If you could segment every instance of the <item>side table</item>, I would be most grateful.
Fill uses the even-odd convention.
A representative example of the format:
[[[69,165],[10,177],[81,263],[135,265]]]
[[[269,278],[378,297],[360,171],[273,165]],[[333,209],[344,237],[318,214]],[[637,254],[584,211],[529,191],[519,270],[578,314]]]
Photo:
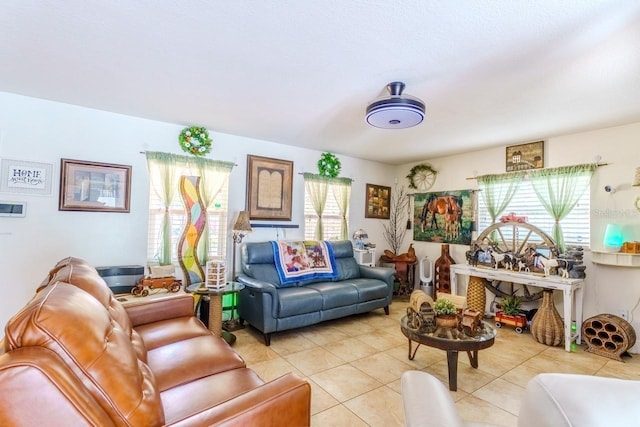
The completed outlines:
[[[222,330],[222,313],[223,309],[222,304],[222,296],[225,294],[236,293],[244,288],[244,284],[237,282],[230,282],[223,288],[217,289],[204,287],[204,283],[194,283],[186,288],[187,291],[198,295],[209,296],[210,300],[209,307],[209,330],[216,335],[222,337],[227,343],[232,344],[234,343],[236,339],[235,335],[227,331]]]

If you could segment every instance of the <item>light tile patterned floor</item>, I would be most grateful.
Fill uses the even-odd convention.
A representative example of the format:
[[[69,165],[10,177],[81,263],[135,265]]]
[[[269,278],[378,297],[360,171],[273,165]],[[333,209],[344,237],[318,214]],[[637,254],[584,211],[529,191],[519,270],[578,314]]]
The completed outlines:
[[[407,341],[400,331],[399,321],[406,312],[407,301],[394,300],[388,317],[380,310],[272,335],[270,348],[265,346],[261,334],[251,327],[234,332],[239,337],[234,347],[245,359],[248,366],[256,371],[264,380],[269,381],[289,372],[294,372],[309,381],[312,387],[312,426],[320,427],[335,426],[402,426],[404,420],[400,390],[400,377],[405,370],[416,369],[429,372],[448,385],[446,356],[444,351],[421,346],[412,362],[407,357]],[[632,379],[640,379],[640,354],[623,363],[585,352],[584,346],[574,353],[568,353],[559,347],[550,347],[537,343],[528,332],[520,335],[507,328],[499,330],[494,346],[479,352],[479,369],[472,369],[465,354],[460,354],[458,369],[458,391],[451,394],[463,419],[516,427],[518,412],[526,383],[535,375],[542,372],[562,372]]]

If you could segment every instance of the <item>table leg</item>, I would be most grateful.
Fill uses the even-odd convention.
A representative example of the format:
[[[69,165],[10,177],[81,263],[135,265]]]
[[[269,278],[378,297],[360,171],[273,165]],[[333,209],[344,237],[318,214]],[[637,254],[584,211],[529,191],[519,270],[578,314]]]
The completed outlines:
[[[565,351],[571,352],[571,344],[572,340],[571,333],[572,313],[573,293],[570,289],[565,289],[563,292],[564,330],[565,340]]]
[[[581,345],[581,334],[583,318],[583,294],[584,288],[581,286],[575,290],[574,297],[575,297],[576,317],[576,321],[577,331],[576,343]]]
[[[412,343],[411,339],[408,339],[408,356],[409,360],[413,360],[418,349],[420,345],[420,343],[417,343],[417,345],[412,354],[412,349]]]
[[[449,380],[449,389],[452,391],[457,391],[457,369],[458,355],[458,351],[454,350],[447,350],[447,357]]]
[[[222,296],[219,294],[210,294],[209,313],[209,330],[214,334],[223,338],[227,343],[232,344],[236,341],[236,336],[228,332],[222,330]]]
[[[472,351],[467,351],[467,354],[469,358],[470,363],[472,367],[477,369],[478,367],[478,351],[476,350]]]

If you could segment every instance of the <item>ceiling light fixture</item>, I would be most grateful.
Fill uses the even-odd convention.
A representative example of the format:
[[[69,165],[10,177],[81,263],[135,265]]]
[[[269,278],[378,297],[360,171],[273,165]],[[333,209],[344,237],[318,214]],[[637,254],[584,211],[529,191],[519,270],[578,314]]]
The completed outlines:
[[[381,97],[374,100],[367,106],[366,113],[366,122],[372,126],[385,129],[400,129],[412,127],[419,124],[423,121],[425,114],[425,106],[424,102],[417,98],[409,95],[401,95],[406,85],[402,82],[392,82],[387,85],[390,96]]]

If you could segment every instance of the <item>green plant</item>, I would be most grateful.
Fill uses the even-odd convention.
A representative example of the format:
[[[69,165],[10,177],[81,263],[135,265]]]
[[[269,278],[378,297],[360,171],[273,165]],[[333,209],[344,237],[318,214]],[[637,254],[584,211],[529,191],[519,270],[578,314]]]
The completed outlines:
[[[322,176],[334,178],[338,176],[341,170],[341,163],[337,157],[333,154],[329,152],[322,153],[320,160],[317,162],[319,173]]]
[[[521,299],[515,295],[511,295],[504,298],[501,304],[503,313],[514,316],[521,314],[520,308],[521,306]]]
[[[433,309],[436,315],[457,315],[457,309],[454,304],[454,303],[447,299],[441,297],[436,300],[434,304]]]

